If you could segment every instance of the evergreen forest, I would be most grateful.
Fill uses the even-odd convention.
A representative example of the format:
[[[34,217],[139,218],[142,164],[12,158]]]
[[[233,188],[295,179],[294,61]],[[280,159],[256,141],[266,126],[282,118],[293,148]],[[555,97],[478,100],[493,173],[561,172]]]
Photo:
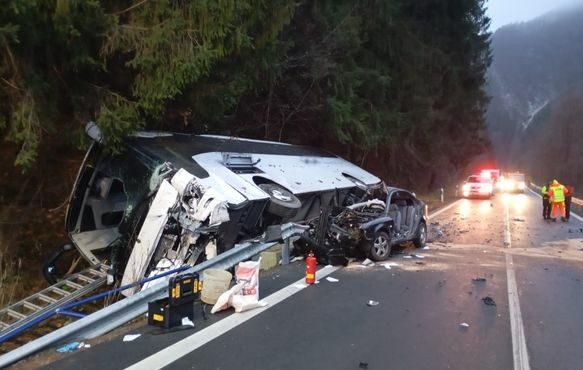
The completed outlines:
[[[74,155],[88,144],[83,132],[85,123],[94,119],[100,126],[111,150],[117,150],[124,137],[142,129],[215,134],[265,139],[318,146],[354,161],[394,184],[427,188],[443,182],[489,146],[482,126],[487,99],[482,87],[490,61],[488,24],[483,0],[120,0],[5,0],[0,10],[0,125],[5,161],[23,173],[53,166],[54,155]]]
[[[66,238],[63,223],[70,191],[89,141],[83,131],[88,120],[98,122],[110,151],[120,151],[122,139],[138,130],[158,130],[264,139],[316,146],[346,158],[378,175],[391,185],[407,187],[419,192],[438,188],[456,177],[473,157],[489,148],[483,121],[488,100],[483,87],[490,60],[488,24],[483,0],[58,0],[3,0],[0,9],[0,244],[0,306],[45,286],[39,267]]]

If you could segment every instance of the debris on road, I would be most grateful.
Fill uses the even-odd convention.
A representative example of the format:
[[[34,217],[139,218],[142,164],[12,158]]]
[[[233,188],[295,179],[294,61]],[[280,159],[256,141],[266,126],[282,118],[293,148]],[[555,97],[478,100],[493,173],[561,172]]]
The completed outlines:
[[[464,322],[462,323],[460,323],[459,326],[463,328],[469,328],[470,326],[468,323]]]
[[[425,248],[421,248],[424,250],[430,250],[430,247],[428,246],[423,247]]]
[[[418,265],[425,265],[425,262],[418,261],[414,262]]]
[[[364,362],[360,362],[359,364],[359,368],[362,369],[368,369],[368,363]]]
[[[483,303],[489,306],[496,306],[496,302],[491,297],[487,296],[483,298],[482,299]]]
[[[440,224],[439,222],[433,222],[431,223],[430,224],[430,225],[437,226],[441,225]]]
[[[57,349],[57,352],[62,353],[67,353],[72,352],[82,347],[83,345],[84,344],[76,341],[67,344]]]
[[[331,277],[326,277],[326,280],[330,282],[339,282],[339,279],[338,279]]]
[[[361,264],[364,266],[373,266],[376,264],[373,261],[368,258],[364,260]]]
[[[446,280],[445,279],[443,280],[438,281],[438,285],[439,287],[443,287],[446,283]]]
[[[186,326],[195,327],[195,326],[191,319],[187,317],[183,317],[181,321],[182,326]]]
[[[371,307],[376,306],[380,305],[379,304],[379,302],[378,301],[370,300],[368,301],[367,302],[367,306]]]
[[[407,255],[402,257],[405,259],[410,259],[414,258],[410,255]]]
[[[126,334],[123,338],[123,342],[128,342],[133,341],[142,335],[140,334]]]
[[[387,263],[382,264],[383,267],[390,270],[393,267],[397,267],[401,266],[397,263],[391,262]]]
[[[520,218],[516,217],[512,219],[514,220],[512,221],[521,222],[525,222],[525,219]]]
[[[290,260],[290,264],[291,263],[303,260],[305,258],[302,256],[297,256],[293,258]]]
[[[487,280],[486,278],[480,277],[476,277],[478,278],[473,278],[472,281],[475,282],[486,282]]]

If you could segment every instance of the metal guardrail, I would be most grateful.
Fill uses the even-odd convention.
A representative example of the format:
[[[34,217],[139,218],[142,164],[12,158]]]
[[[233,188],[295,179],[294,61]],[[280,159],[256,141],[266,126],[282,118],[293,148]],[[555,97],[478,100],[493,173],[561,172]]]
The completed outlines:
[[[147,302],[162,298],[167,294],[167,285],[169,277],[165,276],[158,284],[115,303],[64,327],[26,344],[0,357],[0,368],[5,367],[56,343],[73,339],[90,339],[106,333],[147,312]],[[186,270],[186,273],[201,272],[209,268],[227,269],[260,253],[276,244],[277,243],[247,243],[239,245],[207,261]]]

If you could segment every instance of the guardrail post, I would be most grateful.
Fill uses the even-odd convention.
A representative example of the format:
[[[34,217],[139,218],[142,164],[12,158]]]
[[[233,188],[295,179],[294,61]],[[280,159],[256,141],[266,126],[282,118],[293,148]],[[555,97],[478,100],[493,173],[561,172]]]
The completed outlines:
[[[290,238],[288,238],[284,240],[284,244],[282,246],[282,265],[288,265],[290,260],[289,258],[290,242]]]
[[[440,199],[443,204],[444,201],[444,188],[440,188]]]

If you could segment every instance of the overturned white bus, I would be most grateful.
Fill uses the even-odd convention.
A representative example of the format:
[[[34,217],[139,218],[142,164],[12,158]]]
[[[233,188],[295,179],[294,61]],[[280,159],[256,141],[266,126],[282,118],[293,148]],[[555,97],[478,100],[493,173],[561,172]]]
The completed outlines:
[[[66,218],[66,229],[72,244],[89,263],[107,262],[112,268],[112,274],[122,278],[122,284],[134,282],[158,272],[186,264],[195,265],[244,241],[265,239],[272,227],[288,222],[309,224],[321,218],[322,209],[330,206],[345,207],[365,201],[365,209],[351,210],[351,217],[359,216],[365,227],[354,225],[371,244],[373,257],[380,259],[388,258],[391,242],[418,239],[425,243],[426,226],[421,203],[408,191],[386,187],[379,178],[343,159],[318,149],[280,143],[219,136],[145,132],[126,139],[120,154],[112,154],[104,150],[99,133],[87,153],[78,175],[71,195]],[[341,241],[341,236],[354,238],[354,232],[339,229],[338,220],[329,219],[333,227],[327,235]],[[56,279],[51,272],[59,252],[44,266],[47,280]],[[374,239],[382,237],[384,241],[383,254],[375,254],[374,246],[381,242]],[[382,199],[367,205],[366,201],[374,198]],[[61,251],[73,248],[68,244]],[[97,127],[91,124],[94,134]]]

